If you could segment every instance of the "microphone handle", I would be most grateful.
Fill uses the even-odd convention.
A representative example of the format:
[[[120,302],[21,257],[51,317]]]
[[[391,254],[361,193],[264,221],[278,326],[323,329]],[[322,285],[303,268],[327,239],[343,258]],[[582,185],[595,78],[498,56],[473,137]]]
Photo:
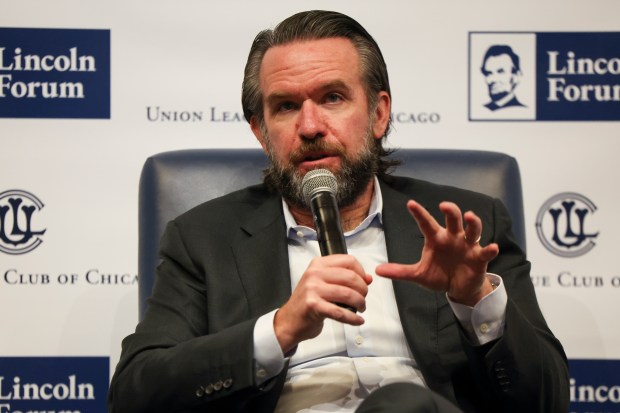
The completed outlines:
[[[328,191],[323,191],[316,194],[310,201],[313,218],[317,232],[317,238],[322,256],[337,254],[347,254],[347,247],[341,227],[339,212],[334,194]],[[341,303],[335,303],[339,306],[347,309],[353,312],[357,312],[355,308]]]
[[[341,228],[339,212],[337,206],[337,202],[332,192],[324,191],[316,194],[311,200],[311,208],[316,229],[321,255],[324,256],[335,254],[347,254],[347,248],[343,233]]]

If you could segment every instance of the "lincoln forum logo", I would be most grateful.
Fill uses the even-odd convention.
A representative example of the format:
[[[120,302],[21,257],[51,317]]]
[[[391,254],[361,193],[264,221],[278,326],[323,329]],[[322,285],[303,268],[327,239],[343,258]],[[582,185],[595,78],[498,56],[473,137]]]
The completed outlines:
[[[547,200],[540,209],[537,215],[536,222],[537,234],[541,242],[550,252],[563,257],[577,257],[585,254],[595,247],[595,241],[599,234],[592,222],[592,218],[598,208],[591,200],[580,194],[568,192],[558,194]]]
[[[54,412],[63,413],[107,413],[106,397],[109,386],[109,357],[0,357],[0,413],[50,413]]]
[[[46,230],[38,227],[39,224],[37,218],[41,210],[44,206],[40,199],[33,194],[22,190],[9,190],[0,193],[0,251],[8,254],[15,255],[28,253],[36,248],[43,242],[42,238]]]
[[[575,121],[620,120],[620,32],[469,32],[469,119],[475,121],[525,120],[530,121]]]
[[[620,360],[602,359],[569,359],[570,381],[570,412],[575,413],[598,412],[618,412],[620,403],[620,377],[618,374],[620,367]]]
[[[0,117],[9,118],[110,118],[110,30],[0,28]]]

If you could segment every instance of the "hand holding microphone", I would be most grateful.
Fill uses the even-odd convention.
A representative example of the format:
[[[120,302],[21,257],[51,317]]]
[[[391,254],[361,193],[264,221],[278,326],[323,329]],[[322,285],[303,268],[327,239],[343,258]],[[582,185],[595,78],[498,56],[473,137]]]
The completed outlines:
[[[365,321],[356,311],[365,311],[365,299],[371,279],[357,259],[348,254],[340,223],[340,219],[336,196],[336,180],[332,173],[325,169],[308,172],[304,178],[302,187],[313,215],[322,257],[314,258],[305,271],[289,299],[276,313],[274,319],[274,328],[279,344],[285,353],[293,349],[299,342],[316,337],[322,331],[324,319],[328,318],[352,325],[361,325]],[[346,300],[346,304],[341,303]]]
[[[311,209],[316,230],[319,245],[322,256],[337,254],[347,254],[347,249],[346,244],[341,226],[339,211],[336,198],[337,188],[337,182],[335,177],[329,170],[323,169],[318,169],[307,172],[302,181],[302,190],[307,202]],[[339,303],[336,304],[351,311],[356,312],[356,308]]]

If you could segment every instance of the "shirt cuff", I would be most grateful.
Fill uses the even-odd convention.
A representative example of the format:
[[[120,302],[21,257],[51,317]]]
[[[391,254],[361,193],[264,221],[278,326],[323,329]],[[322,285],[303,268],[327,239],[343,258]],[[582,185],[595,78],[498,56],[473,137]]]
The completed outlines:
[[[486,275],[492,283],[497,286],[493,291],[483,298],[473,307],[451,301],[446,293],[446,297],[455,315],[461,324],[470,340],[481,345],[482,345],[501,337],[504,331],[506,306],[507,304],[507,294],[501,277],[495,274],[487,273]]]
[[[257,385],[263,384],[264,382],[280,373],[284,367],[285,361],[284,355],[277,340],[273,326],[276,309],[260,317],[255,324],[253,334],[254,347],[255,379]]]

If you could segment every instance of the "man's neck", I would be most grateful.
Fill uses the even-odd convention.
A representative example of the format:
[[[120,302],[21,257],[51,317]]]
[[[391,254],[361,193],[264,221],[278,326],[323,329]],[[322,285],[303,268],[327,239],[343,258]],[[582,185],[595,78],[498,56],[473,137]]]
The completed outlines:
[[[369,181],[365,189],[359,197],[349,206],[339,209],[341,223],[343,231],[346,232],[354,229],[365,219],[369,212],[370,207],[374,191],[374,179]],[[315,227],[311,211],[306,208],[302,208],[292,205],[287,202],[289,209],[297,224],[313,228]]]

